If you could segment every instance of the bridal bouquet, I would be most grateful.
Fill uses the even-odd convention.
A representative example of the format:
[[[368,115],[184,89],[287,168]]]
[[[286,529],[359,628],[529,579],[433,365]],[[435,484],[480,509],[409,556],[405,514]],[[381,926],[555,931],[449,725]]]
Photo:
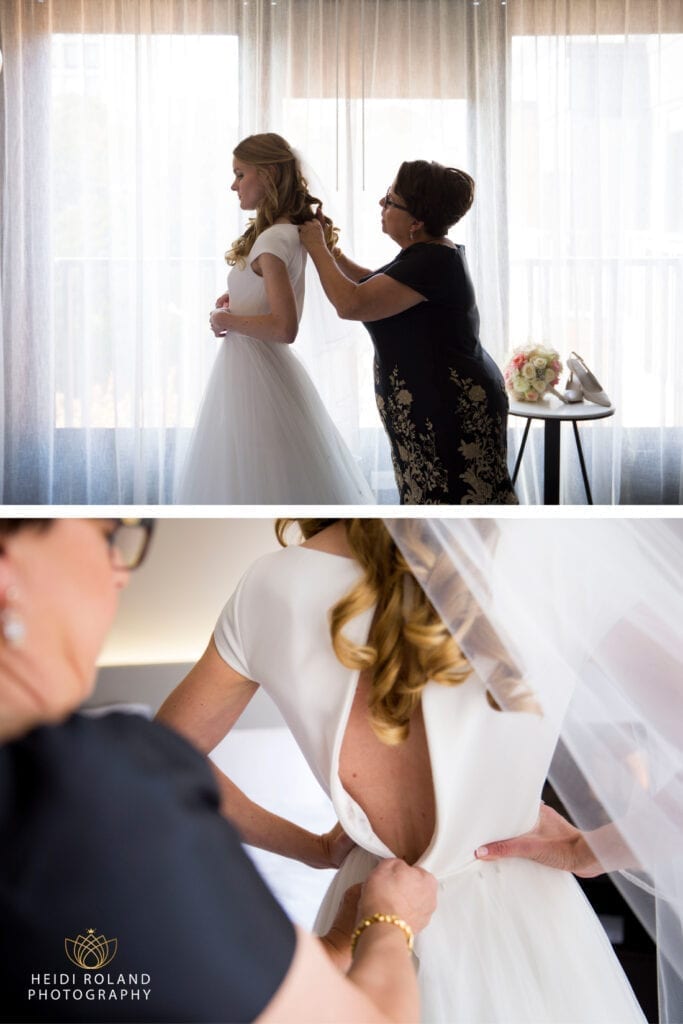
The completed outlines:
[[[542,398],[547,390],[552,390],[559,381],[562,365],[558,351],[540,345],[515,347],[504,371],[504,377],[507,390],[515,400],[534,402]]]

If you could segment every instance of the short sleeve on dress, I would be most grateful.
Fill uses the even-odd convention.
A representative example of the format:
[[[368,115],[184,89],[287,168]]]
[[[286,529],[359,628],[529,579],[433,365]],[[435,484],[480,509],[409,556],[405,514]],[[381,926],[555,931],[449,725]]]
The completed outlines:
[[[460,247],[452,248],[440,245],[418,244],[405,249],[397,259],[382,270],[385,275],[413,289],[430,302],[438,302],[447,305],[458,305],[466,277],[464,270],[463,257]]]
[[[62,725],[43,728],[0,748],[0,912],[0,988],[3,993],[0,1021],[248,1021],[260,1014],[278,990],[291,964],[296,942],[294,928],[244,852],[234,828],[220,815],[218,791],[205,758],[175,732],[134,715],[112,714],[96,720],[77,715]],[[101,964],[104,973],[85,976],[81,968]]]
[[[281,259],[289,269],[294,257],[301,248],[297,229],[288,224],[274,225],[260,234],[249,254],[249,263],[253,262],[256,258],[264,253],[269,253]]]
[[[222,659],[231,667],[245,677],[251,678],[241,630],[239,614],[242,594],[246,585],[248,573],[242,578],[220,615],[216,624],[213,635],[216,648]]]

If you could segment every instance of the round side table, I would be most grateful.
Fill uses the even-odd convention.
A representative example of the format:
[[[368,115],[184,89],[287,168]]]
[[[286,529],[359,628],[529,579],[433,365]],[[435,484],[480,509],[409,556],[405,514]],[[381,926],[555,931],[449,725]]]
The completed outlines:
[[[577,425],[579,421],[595,420],[612,416],[616,410],[614,406],[605,407],[585,401],[580,403],[566,404],[554,396],[549,396],[538,402],[529,403],[510,400],[509,411],[510,415],[526,418],[527,422],[512,477],[513,484],[516,482],[532,419],[540,419],[545,422],[544,433],[544,476],[543,503],[549,505],[558,505],[560,489],[560,425],[562,421],[571,421],[577,449],[588,504],[593,504],[591,491]]]

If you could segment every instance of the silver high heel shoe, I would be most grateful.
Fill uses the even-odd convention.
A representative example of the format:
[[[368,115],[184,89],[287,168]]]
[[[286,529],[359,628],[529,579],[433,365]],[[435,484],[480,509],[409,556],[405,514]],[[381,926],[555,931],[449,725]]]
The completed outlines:
[[[599,382],[594,375],[589,369],[582,358],[575,351],[571,354],[576,358],[568,358],[565,363],[572,373],[576,375],[580,384],[583,395],[588,401],[607,407],[611,406],[611,401]]]
[[[566,404],[582,403],[583,399],[583,392],[580,384],[573,371],[570,371],[570,375],[568,379],[563,392],[559,391],[552,387],[547,389],[556,397]]]

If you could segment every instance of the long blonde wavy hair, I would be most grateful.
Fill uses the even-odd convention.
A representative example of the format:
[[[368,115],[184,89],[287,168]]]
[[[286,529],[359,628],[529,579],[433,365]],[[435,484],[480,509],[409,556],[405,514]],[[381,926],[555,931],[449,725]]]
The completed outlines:
[[[321,201],[309,193],[308,184],[302,173],[299,160],[285,139],[278,134],[269,132],[249,136],[241,141],[233,151],[233,156],[242,162],[256,167],[265,188],[265,198],[257,209],[255,217],[251,218],[243,235],[236,240],[225,254],[226,263],[244,267],[246,259],[259,235],[282,217],[286,217],[294,225],[302,224],[315,218],[315,207],[321,207]],[[323,228],[326,243],[330,249],[337,244],[339,232],[330,218],[325,216]]]
[[[410,720],[420,701],[423,688],[429,680],[445,685],[459,685],[467,679],[472,669],[460,646],[417,583],[408,563],[381,519],[342,519],[350,549],[363,570],[363,577],[330,611],[331,639],[336,656],[344,666],[358,670],[372,670],[369,705],[372,728],[381,740],[390,745],[399,744],[408,736]],[[493,655],[499,656],[498,683],[508,680],[506,709],[538,711],[528,691],[519,685],[519,675],[464,586],[456,583],[452,590],[451,610],[462,624],[458,632],[461,637],[475,630],[489,629],[485,639]],[[284,547],[287,530],[295,521],[306,541],[339,520],[333,519],[277,519],[275,528],[278,540]],[[411,556],[426,563],[434,562],[434,556],[424,537],[424,527],[419,519],[405,521],[410,533]],[[344,634],[344,628],[351,619],[374,606],[375,613],[366,644],[355,644]],[[493,709],[502,710],[488,690],[485,696]]]

